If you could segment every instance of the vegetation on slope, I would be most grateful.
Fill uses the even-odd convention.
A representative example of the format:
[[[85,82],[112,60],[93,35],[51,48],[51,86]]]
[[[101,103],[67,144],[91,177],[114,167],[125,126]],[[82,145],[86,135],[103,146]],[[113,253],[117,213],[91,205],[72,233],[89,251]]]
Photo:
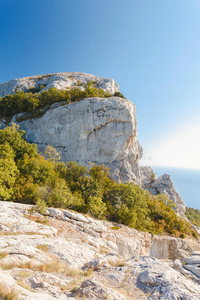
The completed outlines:
[[[185,214],[188,219],[195,225],[200,226],[200,211],[199,209],[189,208],[191,207],[186,207],[186,212]]]
[[[28,92],[19,91],[12,95],[8,95],[4,97],[0,97],[0,116],[9,118],[16,114],[26,112],[31,113],[32,117],[44,114],[44,108],[46,109],[52,104],[58,102],[64,102],[65,105],[70,103],[79,101],[85,98],[92,97],[99,97],[103,98],[114,96],[107,92],[102,89],[97,88],[91,81],[85,86],[85,90],[83,92],[80,88],[76,87],[69,90],[59,90],[55,88],[50,88],[49,90],[43,91],[39,93],[37,91],[39,90],[32,89]],[[115,96],[123,98],[125,97],[120,93],[115,93]]]
[[[46,148],[45,155],[38,154],[36,145],[27,143],[25,139],[25,132],[18,129],[17,125],[13,124],[0,131],[0,200],[5,200],[30,204],[37,204],[41,206],[50,206],[64,208],[70,208],[77,211],[90,214],[91,216],[121,223],[142,230],[155,234],[167,233],[176,236],[184,237],[186,235],[197,237],[197,233],[191,227],[189,223],[177,216],[172,207],[170,201],[166,204],[166,196],[162,196],[155,197],[134,183],[118,184],[109,177],[109,169],[104,166],[91,165],[91,170],[74,162],[61,163],[59,155],[53,147],[49,146]]]

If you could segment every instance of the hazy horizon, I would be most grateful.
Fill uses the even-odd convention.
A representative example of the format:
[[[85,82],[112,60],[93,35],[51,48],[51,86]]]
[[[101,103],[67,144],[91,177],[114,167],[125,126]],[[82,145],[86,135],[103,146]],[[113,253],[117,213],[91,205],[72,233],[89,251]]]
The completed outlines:
[[[187,207],[191,207],[200,210],[200,184],[199,186],[200,178],[200,170],[194,169],[187,169],[162,166],[150,166],[154,169],[157,178],[164,174],[166,174],[170,175],[170,177],[177,191],[181,196]]]

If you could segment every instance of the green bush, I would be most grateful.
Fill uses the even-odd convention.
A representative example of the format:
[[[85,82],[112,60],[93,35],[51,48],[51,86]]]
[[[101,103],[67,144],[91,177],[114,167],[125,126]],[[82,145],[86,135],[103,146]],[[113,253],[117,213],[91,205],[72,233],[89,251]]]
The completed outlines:
[[[200,211],[199,209],[189,208],[191,207],[186,207],[186,212],[185,214],[186,216],[194,225],[199,226],[200,226]]]
[[[29,113],[28,118],[40,116],[51,104],[58,102],[62,102],[66,104],[79,101],[85,98],[94,97],[111,97],[112,95],[102,89],[97,88],[93,83],[89,82],[85,87],[85,89],[83,92],[80,88],[76,87],[69,90],[59,90],[55,88],[51,88],[45,91],[38,93],[44,86],[39,85],[37,89],[33,88],[29,89],[29,92],[24,92],[20,90],[13,95],[8,95],[4,97],[0,97],[0,116],[10,118],[14,115],[20,113]],[[20,117],[20,122],[26,117]],[[119,97],[124,96],[119,93]],[[45,110],[40,109],[45,108]],[[80,85],[80,82],[77,84]]]
[[[120,97],[124,99],[125,99],[125,97],[122,93],[118,92],[115,92],[114,96],[116,97]]]
[[[174,212],[172,202],[164,195],[154,196],[137,185],[130,183],[123,184],[115,182],[109,178],[109,169],[104,166],[91,165],[90,172],[85,166],[81,166],[74,162],[59,162],[60,156],[56,150],[49,145],[46,150],[46,155],[37,154],[37,146],[27,143],[25,139],[25,132],[19,130],[18,126],[13,124],[0,131],[0,200],[7,200],[24,203],[35,204],[42,209],[51,206],[61,208],[70,208],[82,212],[90,214],[91,216],[121,223],[140,230],[147,231],[153,234],[168,234],[182,238],[189,236],[198,237],[196,231],[192,229],[190,224],[180,217]],[[196,222],[198,221],[199,211],[187,209],[187,215],[194,215]]]

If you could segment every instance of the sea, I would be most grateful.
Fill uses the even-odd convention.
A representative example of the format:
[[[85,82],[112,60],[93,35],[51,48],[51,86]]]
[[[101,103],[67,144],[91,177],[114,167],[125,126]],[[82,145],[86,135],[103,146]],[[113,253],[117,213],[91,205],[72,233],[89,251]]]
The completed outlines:
[[[170,177],[177,191],[181,196],[187,207],[191,207],[196,209],[200,209],[200,170],[192,169],[173,168],[171,167],[151,166],[155,172],[157,178],[162,175],[166,174],[170,175]]]

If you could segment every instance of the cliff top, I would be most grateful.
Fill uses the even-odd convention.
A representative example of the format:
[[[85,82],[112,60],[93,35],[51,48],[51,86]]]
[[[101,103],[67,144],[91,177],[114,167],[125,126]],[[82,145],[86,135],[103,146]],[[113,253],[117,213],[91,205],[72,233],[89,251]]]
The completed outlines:
[[[118,84],[112,79],[106,78],[84,73],[76,72],[67,72],[65,73],[57,73],[32,76],[15,79],[0,84],[0,98],[10,94],[13,94],[20,90],[25,92],[34,91],[38,91],[47,90],[52,87],[59,89],[63,89],[65,90],[70,89],[77,86],[81,89],[84,89],[84,85],[90,83],[88,82],[93,82],[98,88],[102,88],[103,90],[113,94],[117,93],[115,92],[120,92]]]

